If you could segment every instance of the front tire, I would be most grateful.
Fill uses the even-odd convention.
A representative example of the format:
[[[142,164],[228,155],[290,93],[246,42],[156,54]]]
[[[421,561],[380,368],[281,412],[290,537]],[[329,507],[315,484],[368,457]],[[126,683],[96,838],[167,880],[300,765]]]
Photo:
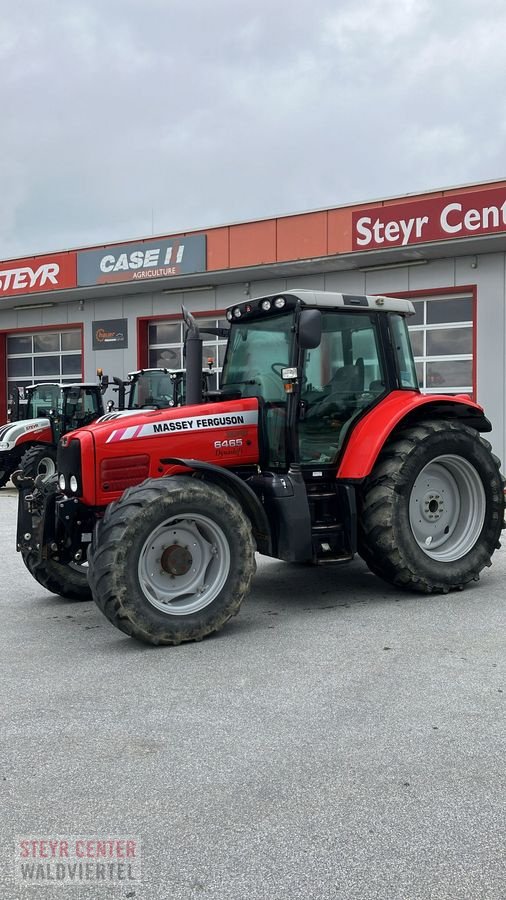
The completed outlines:
[[[45,482],[56,474],[56,449],[51,446],[38,445],[32,447],[25,452],[21,458],[20,467],[25,477],[30,477],[34,479],[40,474]]]
[[[22,552],[21,556],[26,567],[34,579],[47,590],[67,600],[76,601],[90,601],[92,596],[87,577],[88,571],[87,566],[75,564],[64,565],[54,560],[48,559],[38,560],[36,554],[32,551]]]
[[[255,547],[250,524],[238,502],[217,486],[186,476],[175,476],[170,478],[151,479],[126,491],[120,500],[109,505],[103,519],[96,527],[88,556],[90,584],[96,603],[112,624],[125,633],[139,640],[156,645],[176,645],[184,641],[199,640],[210,633],[219,631],[238,610],[249,588],[255,569]]]
[[[491,453],[489,444],[473,429],[457,421],[424,421],[394,436],[381,453],[374,469],[362,488],[359,536],[359,551],[371,570],[385,580],[400,587],[422,592],[446,592],[463,587],[467,583],[478,578],[483,568],[490,565],[493,552],[499,545],[504,510],[503,483],[497,458]]]

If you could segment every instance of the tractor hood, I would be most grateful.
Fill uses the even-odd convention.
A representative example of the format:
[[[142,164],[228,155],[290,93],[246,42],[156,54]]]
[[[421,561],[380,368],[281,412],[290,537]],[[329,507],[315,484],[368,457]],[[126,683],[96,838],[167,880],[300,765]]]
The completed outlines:
[[[168,474],[175,467],[168,459],[195,459],[225,467],[256,466],[259,460],[258,427],[259,410],[257,397],[151,411],[138,412],[92,423],[63,437],[59,443],[57,467],[68,494],[72,476],[76,495],[92,506],[104,505],[121,495],[125,489],[148,478]]]
[[[49,418],[42,418],[23,420],[7,424],[0,428],[0,452],[7,452],[12,450],[19,444],[29,440],[51,440],[51,426]]]

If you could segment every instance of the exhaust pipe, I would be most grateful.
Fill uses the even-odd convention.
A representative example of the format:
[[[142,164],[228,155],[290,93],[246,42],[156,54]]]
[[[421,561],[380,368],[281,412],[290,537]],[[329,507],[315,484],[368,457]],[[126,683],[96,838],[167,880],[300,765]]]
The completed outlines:
[[[187,327],[184,345],[184,351],[186,375],[186,388],[185,392],[186,400],[186,405],[197,405],[202,403],[202,346],[203,342],[195,319],[191,313],[182,305],[182,310],[184,321]]]

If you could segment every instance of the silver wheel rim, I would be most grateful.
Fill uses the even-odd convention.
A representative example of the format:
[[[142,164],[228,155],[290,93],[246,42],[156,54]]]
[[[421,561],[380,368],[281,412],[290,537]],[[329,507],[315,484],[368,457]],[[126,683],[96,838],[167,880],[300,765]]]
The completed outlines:
[[[412,532],[418,545],[429,558],[443,562],[455,561],[466,555],[475,545],[481,533],[485,519],[486,503],[485,491],[480,477],[475,467],[464,458],[454,455],[443,455],[434,459],[420,471],[412,488],[409,501],[409,519]]]
[[[143,545],[138,563],[138,575],[141,588],[150,604],[167,615],[190,615],[203,609],[212,603],[224,586],[230,570],[230,550],[228,541],[222,529],[210,518],[197,514],[192,514],[187,517],[173,517],[166,520],[155,528]]]
[[[37,476],[42,476],[42,479],[45,481],[52,477],[56,472],[56,466],[55,462],[52,457],[48,456],[43,456],[39,461],[37,465]]]

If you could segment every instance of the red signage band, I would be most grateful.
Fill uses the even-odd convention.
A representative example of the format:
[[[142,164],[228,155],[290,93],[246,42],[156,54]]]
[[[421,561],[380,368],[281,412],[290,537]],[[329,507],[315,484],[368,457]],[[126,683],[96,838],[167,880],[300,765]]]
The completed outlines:
[[[72,252],[12,260],[13,261],[0,263],[0,297],[21,295],[72,288],[77,286],[77,272],[76,253]]]
[[[362,209],[352,214],[352,250],[381,249],[488,234],[506,232],[506,189],[494,189],[478,191],[367,209]]]

